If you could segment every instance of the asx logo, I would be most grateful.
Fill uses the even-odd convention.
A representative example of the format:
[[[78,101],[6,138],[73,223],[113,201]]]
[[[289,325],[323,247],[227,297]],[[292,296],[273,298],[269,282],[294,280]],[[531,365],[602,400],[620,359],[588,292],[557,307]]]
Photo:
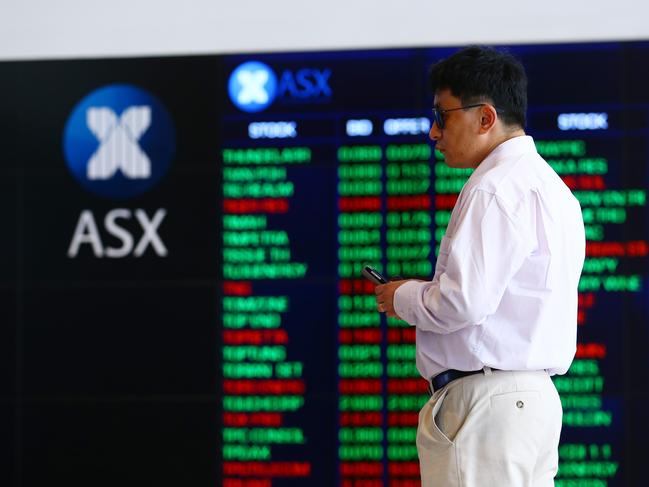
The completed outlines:
[[[126,199],[143,193],[151,188],[166,174],[175,151],[175,131],[170,117],[163,105],[151,94],[135,86],[115,84],[97,89],[81,100],[74,108],[66,124],[64,131],[63,150],[68,167],[72,174],[83,187],[94,194],[113,199]]]
[[[68,167],[73,176],[86,190],[103,197],[122,200],[142,194],[154,186],[168,171],[175,149],[175,132],[171,118],[159,100],[149,93],[132,85],[115,84],[99,88],[85,97],[74,107],[64,129],[63,150]],[[168,251],[159,234],[159,229],[167,213],[166,209],[159,207],[151,217],[144,209],[117,208],[108,210],[102,218],[89,209],[82,210],[73,233],[67,254],[69,258],[75,258],[82,252],[102,258],[142,257],[149,248],[157,257],[167,257]],[[96,222],[103,222],[103,227]]]
[[[241,110],[250,113],[262,111],[272,104],[275,98],[286,102],[326,100],[332,96],[332,91],[329,85],[331,69],[322,69],[304,68],[296,71],[290,70],[284,70],[278,78],[273,70],[266,64],[256,61],[249,61],[238,66],[229,77],[228,90],[231,101]]]
[[[158,257],[167,257],[168,251],[158,232],[159,227],[166,216],[166,210],[162,208],[158,209],[152,218],[143,209],[137,209],[133,212],[124,208],[119,208],[108,211],[103,220],[104,228],[102,233],[97,225],[95,217],[91,210],[82,210],[67,252],[69,258],[76,258],[83,245],[87,245],[95,257],[122,258],[130,256],[142,257],[149,246]],[[140,235],[135,246],[134,234],[129,230],[133,225],[128,224],[134,215],[139,225]],[[114,246],[103,243],[107,240],[105,235],[109,236],[113,241],[120,240],[120,246]]]

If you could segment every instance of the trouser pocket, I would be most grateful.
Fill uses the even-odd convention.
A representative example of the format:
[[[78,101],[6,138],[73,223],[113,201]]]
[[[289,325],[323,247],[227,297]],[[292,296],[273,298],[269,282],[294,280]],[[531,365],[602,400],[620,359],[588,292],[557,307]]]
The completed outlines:
[[[434,395],[420,411],[417,438],[417,446],[420,464],[422,487],[431,487],[435,486],[452,487],[460,485],[458,477],[455,446],[453,441],[448,438],[440,428],[436,419],[446,398],[447,391],[443,391],[436,399]]]

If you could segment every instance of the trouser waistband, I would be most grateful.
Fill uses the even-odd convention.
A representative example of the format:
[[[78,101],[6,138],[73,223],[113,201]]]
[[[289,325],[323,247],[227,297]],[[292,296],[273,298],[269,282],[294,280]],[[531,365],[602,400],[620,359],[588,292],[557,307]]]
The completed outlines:
[[[490,367],[486,367],[482,369],[471,371],[463,371],[452,369],[447,370],[431,378],[429,382],[429,392],[431,395],[436,391],[447,385],[449,383],[457,379],[475,374],[484,373],[486,369],[490,370],[498,370],[488,368]]]

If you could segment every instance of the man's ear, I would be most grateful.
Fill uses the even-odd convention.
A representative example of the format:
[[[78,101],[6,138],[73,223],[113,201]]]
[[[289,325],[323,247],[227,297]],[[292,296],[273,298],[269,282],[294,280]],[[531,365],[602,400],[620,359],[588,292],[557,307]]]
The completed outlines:
[[[497,113],[495,108],[492,105],[486,104],[480,107],[480,133],[486,133],[490,131],[496,123],[498,119]]]

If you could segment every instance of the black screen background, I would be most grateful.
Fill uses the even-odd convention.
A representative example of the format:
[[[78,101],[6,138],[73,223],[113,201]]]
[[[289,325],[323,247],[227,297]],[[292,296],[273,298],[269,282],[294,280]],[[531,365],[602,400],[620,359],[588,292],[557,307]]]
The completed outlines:
[[[322,104],[275,104],[253,120],[304,120],[305,134],[297,143],[314,148],[312,165],[288,169],[296,190],[290,217],[269,216],[269,227],[281,225],[292,237],[293,260],[310,262],[306,282],[258,283],[255,293],[289,293],[295,300],[285,325],[291,334],[291,358],[306,362],[307,407],[291,419],[317,439],[308,446],[320,459],[309,484],[327,486],[336,483],[336,394],[335,349],[336,250],[335,233],[336,197],[335,148],[326,138],[340,135],[334,117],[382,119],[387,114],[418,113],[425,117],[433,99],[426,86],[426,67],[454,49],[410,49],[398,50],[0,63],[0,146],[3,155],[0,170],[0,362],[0,485],[220,485],[221,463],[221,148],[250,144],[245,130],[252,116],[239,112],[227,99],[227,79],[232,69],[247,59],[260,59],[279,70],[308,65],[325,65],[332,69],[332,99]],[[509,47],[526,65],[529,80],[528,132],[537,139],[553,138],[557,111],[607,111],[614,128],[604,133],[578,134],[588,139],[589,149],[607,155],[611,187],[648,187],[649,83],[649,46],[646,42]],[[159,184],[141,196],[122,202],[103,199],[83,190],[68,172],[61,147],[63,127],[74,105],[90,91],[111,83],[130,83],[151,92],[163,102],[176,126],[176,153],[169,171]],[[643,274],[643,292],[616,297],[598,294],[598,309],[587,318],[594,338],[609,345],[602,373],[606,378],[605,401],[614,412],[613,438],[622,467],[610,485],[638,485],[644,477],[644,441],[649,431],[645,410],[648,397],[646,260],[622,263],[621,272]],[[162,260],[150,251],[140,258],[96,259],[86,247],[75,260],[65,254],[81,210],[90,209],[99,220],[112,208],[168,209],[160,234],[171,253]],[[637,212],[617,231],[619,240],[647,240],[646,212]],[[589,441],[589,430],[582,430],[580,441]],[[314,291],[320,299],[309,302]]]

